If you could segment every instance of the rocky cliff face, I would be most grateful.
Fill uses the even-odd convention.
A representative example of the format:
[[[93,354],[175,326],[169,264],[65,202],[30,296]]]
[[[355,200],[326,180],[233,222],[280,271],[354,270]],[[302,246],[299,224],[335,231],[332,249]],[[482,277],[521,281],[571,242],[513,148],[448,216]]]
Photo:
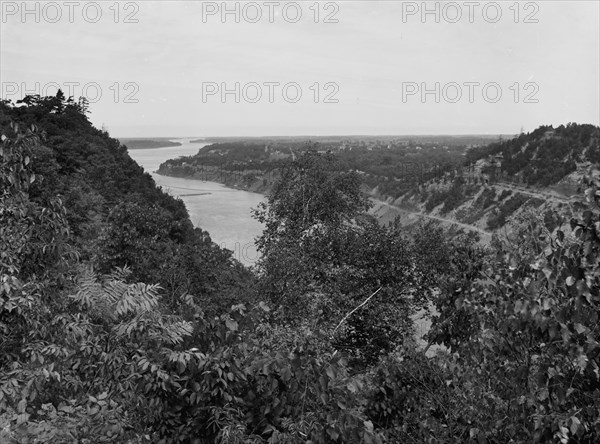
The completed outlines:
[[[237,189],[263,194],[268,194],[273,183],[273,177],[266,176],[257,171],[247,171],[241,172],[225,170],[218,167],[210,167],[204,166],[200,168],[187,165],[173,165],[168,163],[164,163],[160,165],[157,173],[162,175],[221,183],[226,186]]]

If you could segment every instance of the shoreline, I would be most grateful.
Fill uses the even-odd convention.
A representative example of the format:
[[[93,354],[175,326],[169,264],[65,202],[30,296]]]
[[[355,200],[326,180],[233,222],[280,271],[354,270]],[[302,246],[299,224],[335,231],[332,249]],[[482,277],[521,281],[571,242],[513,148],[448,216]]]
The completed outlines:
[[[176,145],[170,145],[162,146],[164,145],[158,146],[153,146],[149,147],[147,146],[131,147],[124,143],[121,144],[126,147],[128,151],[131,150],[152,150],[156,149],[173,148],[180,147],[184,145],[180,143]]]
[[[195,180],[201,182],[208,182],[218,184],[230,189],[238,191],[244,191],[249,193],[258,194],[262,196],[267,197],[266,193],[250,189],[247,189],[242,187],[224,183],[213,180],[204,180],[193,177],[186,177],[173,175],[163,174],[157,170],[152,173],[165,177],[170,177],[183,179],[190,180]]]
[[[461,222],[442,218],[435,216],[409,210],[387,202],[386,201],[372,195],[367,195],[373,205],[369,212],[378,220],[383,223],[390,221],[390,212],[399,217],[406,223],[403,225],[410,225],[423,218],[436,221],[441,225],[449,228],[454,226],[468,231],[477,233],[480,237],[480,241],[488,245],[493,233],[485,231],[477,227],[462,223]],[[238,191],[243,191],[258,194],[264,197],[269,197],[265,192],[245,188],[237,185],[214,181],[201,180],[201,181],[219,184],[227,188]],[[156,171],[155,173],[165,177],[179,177],[170,175],[161,174]],[[193,177],[180,177],[181,178],[191,180],[200,180]]]

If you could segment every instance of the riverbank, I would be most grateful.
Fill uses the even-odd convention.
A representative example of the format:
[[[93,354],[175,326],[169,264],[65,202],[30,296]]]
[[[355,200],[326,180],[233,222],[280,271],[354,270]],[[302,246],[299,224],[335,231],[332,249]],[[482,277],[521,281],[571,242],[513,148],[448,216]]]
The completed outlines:
[[[169,177],[174,177],[219,183],[229,188],[241,191],[256,193],[262,196],[267,196],[273,184],[274,177],[267,178],[259,175],[259,171],[255,173],[246,171],[242,174],[237,172],[224,170],[218,167],[205,167],[201,169],[181,167],[174,168],[162,163],[157,173]],[[492,234],[478,227],[473,226],[450,219],[413,210],[395,205],[384,200],[375,194],[375,190],[365,189],[373,206],[369,212],[383,224],[393,221],[396,217],[400,217],[401,225],[408,227],[413,226],[423,220],[434,220],[450,230],[465,230],[477,233],[482,243],[487,244],[491,241]]]
[[[183,156],[191,156],[205,145],[181,140],[184,144],[180,147],[156,149],[145,149],[131,150],[129,154],[148,173],[163,190],[175,197],[179,198],[184,202],[190,218],[194,226],[209,232],[211,239],[218,245],[233,252],[233,257],[246,266],[252,266],[256,262],[257,254],[253,241],[263,232],[263,225],[252,217],[251,210],[259,205],[265,195],[242,189],[236,189],[226,186],[218,180],[200,180],[187,177],[175,177],[156,173],[160,165],[167,160]]]
[[[275,177],[267,178],[262,175],[260,171],[244,171],[244,173],[226,170],[215,166],[204,166],[202,169],[182,167],[174,167],[162,162],[155,174],[167,177],[196,180],[204,182],[216,182],[232,189],[259,194],[265,196],[270,192]]]

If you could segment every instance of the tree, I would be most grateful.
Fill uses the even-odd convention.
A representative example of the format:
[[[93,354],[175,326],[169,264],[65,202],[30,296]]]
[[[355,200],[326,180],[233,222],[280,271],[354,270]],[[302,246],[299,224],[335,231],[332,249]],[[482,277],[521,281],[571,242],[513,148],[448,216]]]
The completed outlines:
[[[283,169],[280,179],[275,183],[266,203],[262,203],[256,211],[255,216],[266,228],[257,243],[260,251],[267,255],[268,250],[282,238],[299,238],[302,232],[319,226],[338,227],[345,223],[350,223],[369,208],[369,202],[360,192],[360,179],[356,173],[343,170],[336,157],[331,154],[321,155],[313,151],[307,151],[296,160],[288,163]]]
[[[546,229],[542,218],[530,218],[515,231],[512,239],[495,244],[496,253],[475,276],[470,276],[451,296],[451,303],[441,307],[443,320],[462,316],[470,322],[455,326],[448,336],[438,335],[445,322],[435,325],[430,336],[434,341],[448,343],[457,354],[460,367],[472,375],[483,375],[473,379],[482,398],[489,402],[496,413],[484,420],[474,433],[479,439],[524,442],[597,442],[600,428],[600,376],[600,336],[597,328],[600,298],[600,206],[600,181],[596,178],[588,181],[586,200],[579,203],[580,215],[570,221],[571,237],[560,228],[552,235]]]
[[[366,212],[370,205],[360,190],[360,182],[356,173],[341,170],[334,156],[307,152],[297,160],[288,164],[265,204],[256,211],[256,217],[267,226],[257,242],[262,255],[258,265],[259,273],[258,294],[265,295],[274,307],[280,322],[305,326],[314,332],[322,335],[326,347],[333,345],[349,354],[357,365],[372,364],[378,359],[379,355],[412,338],[412,326],[410,316],[419,304],[413,295],[416,285],[412,271],[410,243],[404,237],[401,227],[397,221],[389,226],[382,226]],[[362,306],[364,300],[377,291],[377,295]]]
[[[77,108],[80,113],[87,116],[88,113],[89,115],[89,103],[88,99],[84,96],[80,96],[77,103]]]

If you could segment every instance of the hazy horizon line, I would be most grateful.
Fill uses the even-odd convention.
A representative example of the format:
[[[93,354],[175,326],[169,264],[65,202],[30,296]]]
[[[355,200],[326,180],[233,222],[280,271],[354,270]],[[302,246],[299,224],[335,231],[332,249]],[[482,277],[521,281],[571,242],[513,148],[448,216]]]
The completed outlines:
[[[194,139],[192,138],[205,139],[231,138],[248,139],[273,138],[305,138],[309,137],[318,138],[360,137],[448,137],[470,137],[474,136],[479,137],[510,136],[522,134],[520,133],[463,133],[459,134],[437,133],[429,134],[342,134],[320,135],[272,135],[250,136],[145,136],[115,136],[111,135],[111,137],[119,139]]]

